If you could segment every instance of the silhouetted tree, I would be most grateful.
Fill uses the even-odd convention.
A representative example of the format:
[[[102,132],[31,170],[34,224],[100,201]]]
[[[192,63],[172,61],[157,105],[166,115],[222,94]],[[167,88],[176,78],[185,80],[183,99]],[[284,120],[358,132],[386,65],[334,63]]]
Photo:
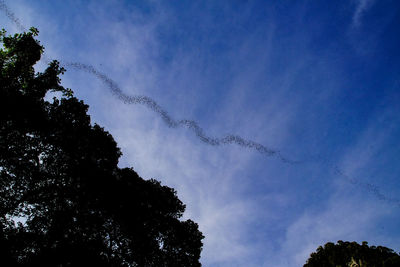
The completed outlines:
[[[324,245],[324,247],[318,247],[316,252],[312,253],[304,266],[305,267],[400,267],[400,255],[388,248],[380,246],[368,246],[368,242],[363,242],[362,245],[355,242],[348,242],[338,241],[337,244],[329,242]]]
[[[33,66],[40,58],[44,49],[34,37],[39,33],[32,27],[29,32],[10,36],[3,30],[0,35],[3,47],[0,51],[0,218],[0,265],[9,266],[200,266],[199,260],[203,236],[196,223],[190,220],[180,220],[186,206],[177,198],[175,190],[161,185],[157,180],[144,180],[131,168],[120,169],[117,165],[121,153],[113,137],[100,126],[91,124],[87,105],[73,96],[72,91],[61,86],[59,76],[65,71],[56,60],[51,62],[43,73],[35,73]],[[50,101],[44,98],[49,91],[62,94]]]

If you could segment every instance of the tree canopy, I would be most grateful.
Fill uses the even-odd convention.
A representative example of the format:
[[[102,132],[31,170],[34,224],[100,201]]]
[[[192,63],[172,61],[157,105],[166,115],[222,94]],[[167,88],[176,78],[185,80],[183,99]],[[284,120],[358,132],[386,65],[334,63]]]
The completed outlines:
[[[305,267],[379,267],[396,267],[400,266],[400,255],[395,252],[391,249],[381,246],[368,246],[368,242],[362,242],[361,245],[355,242],[344,242],[339,240],[336,244],[329,242],[324,245],[317,248],[317,251],[312,253],[304,266]]]
[[[199,261],[203,236],[195,222],[181,219],[186,206],[177,198],[176,191],[155,180],[143,180],[132,168],[121,168],[117,166],[121,152],[112,136],[97,124],[92,124],[88,113],[88,106],[73,96],[73,91],[60,85],[60,76],[66,70],[56,61],[52,61],[43,72],[35,72],[34,65],[40,59],[44,49],[36,39],[38,31],[32,27],[29,32],[8,36],[4,30],[0,34],[2,46],[0,53],[0,220],[0,252],[4,266],[195,266],[200,266]],[[61,93],[60,97],[46,100],[49,91]]]

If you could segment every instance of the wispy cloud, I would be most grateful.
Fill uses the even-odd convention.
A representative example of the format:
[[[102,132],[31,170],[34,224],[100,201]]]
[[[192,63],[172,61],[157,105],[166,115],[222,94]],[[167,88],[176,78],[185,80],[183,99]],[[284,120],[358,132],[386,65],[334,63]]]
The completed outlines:
[[[356,28],[361,26],[362,22],[362,18],[367,11],[371,8],[375,1],[376,0],[355,0],[355,10],[353,14],[352,21],[352,27],[354,27]]]
[[[391,179],[387,173],[377,171],[389,155],[385,155],[385,150],[389,150],[388,147],[396,137],[395,132],[400,121],[397,115],[400,109],[396,106],[388,105],[388,107],[381,109],[377,109],[373,115],[372,114],[365,130],[361,132],[355,143],[345,151],[343,157],[338,164],[342,174],[346,173],[340,177],[352,182],[354,187],[358,187],[360,191],[368,192],[370,196],[374,196],[381,200],[394,204],[396,207],[400,207],[400,199],[393,195],[386,193],[390,186],[385,185],[384,181],[389,182]],[[389,99],[384,99],[381,103],[390,103]],[[348,188],[348,184],[343,186]]]
[[[48,56],[68,62],[83,62],[108,75],[126,95],[145,95],[157,101],[157,105],[164,108],[175,123],[183,118],[194,118],[209,136],[222,136],[233,133],[266,145],[275,151],[282,149],[284,155],[295,156],[334,150],[330,145],[339,146],[343,154],[332,158],[328,151],[325,155],[333,163],[328,167],[318,162],[293,166],[236,145],[209,146],[204,144],[191,130],[170,128],[163,120],[162,113],[155,113],[142,105],[124,105],[107,90],[107,86],[93,76],[69,67],[62,84],[73,89],[77,96],[89,104],[92,119],[110,131],[122,149],[123,155],[120,165],[133,167],[143,178],[155,178],[176,189],[180,198],[187,206],[185,217],[196,221],[205,235],[202,263],[206,266],[301,266],[310,253],[326,241],[353,240],[384,241],[390,234],[383,232],[381,238],[371,229],[378,225],[377,221],[395,210],[386,202],[379,201],[369,192],[352,185],[342,176],[333,173],[332,166],[337,164],[344,173],[362,182],[376,183],[386,192],[383,182],[387,177],[382,175],[374,181],[366,172],[379,172],[382,168],[370,168],[375,164],[382,164],[378,154],[392,136],[391,129],[396,121],[387,114],[399,114],[391,109],[377,111],[367,128],[345,149],[339,138],[327,131],[344,125],[333,123],[341,107],[334,103],[349,86],[336,70],[343,66],[335,64],[342,55],[335,50],[331,61],[324,55],[325,47],[315,54],[301,46],[314,42],[302,25],[294,38],[288,29],[293,23],[281,24],[271,16],[263,24],[258,21],[249,28],[238,25],[242,36],[237,36],[234,28],[224,29],[219,37],[213,19],[202,20],[204,14],[198,15],[199,32],[206,33],[201,38],[196,35],[183,48],[185,29],[177,21],[182,14],[175,14],[159,2],[152,2],[151,12],[125,8],[122,2],[90,1],[82,12],[71,12],[75,19],[61,20],[38,9],[26,14],[22,12],[30,2],[13,7],[14,12],[39,28]],[[359,0],[353,16],[354,27],[361,25],[363,16],[373,4],[373,0]],[[209,5],[203,12],[213,8],[218,11],[218,17],[226,15],[231,26],[239,16]],[[162,36],[179,34],[179,40],[166,45]],[[254,17],[249,7],[245,20]],[[394,247],[395,237],[387,246]],[[185,15],[194,11],[185,8]],[[339,141],[330,143],[332,137]],[[219,45],[224,48],[215,52]],[[233,36],[225,38],[231,31]]]
[[[349,241],[348,240],[360,242],[367,240],[373,243],[382,241],[381,245],[386,243],[381,240],[377,240],[370,234],[380,217],[391,213],[386,208],[382,208],[382,203],[366,201],[357,201],[357,199],[350,196],[344,197],[339,193],[331,198],[327,206],[320,210],[307,211],[296,220],[287,228],[285,241],[282,244],[282,250],[277,255],[273,262],[277,262],[273,266],[301,266],[305,263],[310,254],[315,251],[318,246],[323,245],[327,242],[335,242],[339,240]],[[351,201],[351,206],[348,202]],[[264,266],[271,266],[267,264]]]

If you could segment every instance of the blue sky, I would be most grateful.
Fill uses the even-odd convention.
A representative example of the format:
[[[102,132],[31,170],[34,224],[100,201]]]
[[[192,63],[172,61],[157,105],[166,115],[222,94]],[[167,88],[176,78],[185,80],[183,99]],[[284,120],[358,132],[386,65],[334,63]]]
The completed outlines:
[[[385,0],[303,1],[33,1],[14,0],[4,2],[24,26],[36,26],[47,58],[60,60],[62,64],[77,62],[91,65],[115,81],[126,95],[145,95],[153,99],[176,120],[186,119],[195,120],[208,136],[217,137],[233,134],[262,144],[300,163],[288,164],[278,158],[236,145],[209,146],[200,140],[186,127],[169,128],[159,115],[143,105],[126,105],[119,101],[101,81],[91,74],[70,67],[62,78],[63,85],[73,89],[76,95],[90,105],[92,120],[104,127],[114,136],[124,153],[119,166],[132,166],[143,178],[155,178],[176,189],[180,198],[188,205],[185,217],[195,220],[206,237],[201,260],[204,266],[301,266],[317,247],[329,241],[367,241],[372,245],[382,245],[400,251],[400,140],[400,2]],[[20,31],[1,11],[0,25],[11,33]],[[42,62],[37,65],[38,71],[44,67]]]

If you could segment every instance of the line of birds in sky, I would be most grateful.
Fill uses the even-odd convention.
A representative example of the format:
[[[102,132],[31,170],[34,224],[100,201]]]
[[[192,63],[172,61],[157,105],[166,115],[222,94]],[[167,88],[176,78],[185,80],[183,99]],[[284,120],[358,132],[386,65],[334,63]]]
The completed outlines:
[[[196,121],[187,119],[176,120],[169,115],[167,111],[160,106],[155,100],[147,96],[141,95],[129,95],[125,94],[117,83],[108,76],[91,65],[78,62],[62,62],[65,67],[70,67],[77,70],[84,71],[92,75],[98,79],[111,91],[113,95],[126,104],[139,104],[144,106],[156,113],[164,122],[168,127],[173,128],[183,127],[192,131],[199,140],[209,145],[216,146],[234,144],[244,148],[251,149],[269,157],[275,157],[284,163],[292,165],[306,163],[310,160],[296,160],[290,159],[282,155],[280,151],[269,148],[264,145],[251,140],[246,139],[238,135],[230,134],[218,138],[208,136]],[[373,184],[364,182],[358,179],[349,176],[340,169],[337,165],[333,164],[326,160],[323,160],[321,156],[313,156],[311,161],[318,162],[333,170],[335,174],[340,176],[350,183],[358,186],[369,192],[379,199],[396,205],[400,207],[400,200],[383,194],[377,186]],[[0,10],[14,23],[17,28],[23,32],[27,30],[22,24],[19,19],[5,3],[3,0],[0,0]]]

